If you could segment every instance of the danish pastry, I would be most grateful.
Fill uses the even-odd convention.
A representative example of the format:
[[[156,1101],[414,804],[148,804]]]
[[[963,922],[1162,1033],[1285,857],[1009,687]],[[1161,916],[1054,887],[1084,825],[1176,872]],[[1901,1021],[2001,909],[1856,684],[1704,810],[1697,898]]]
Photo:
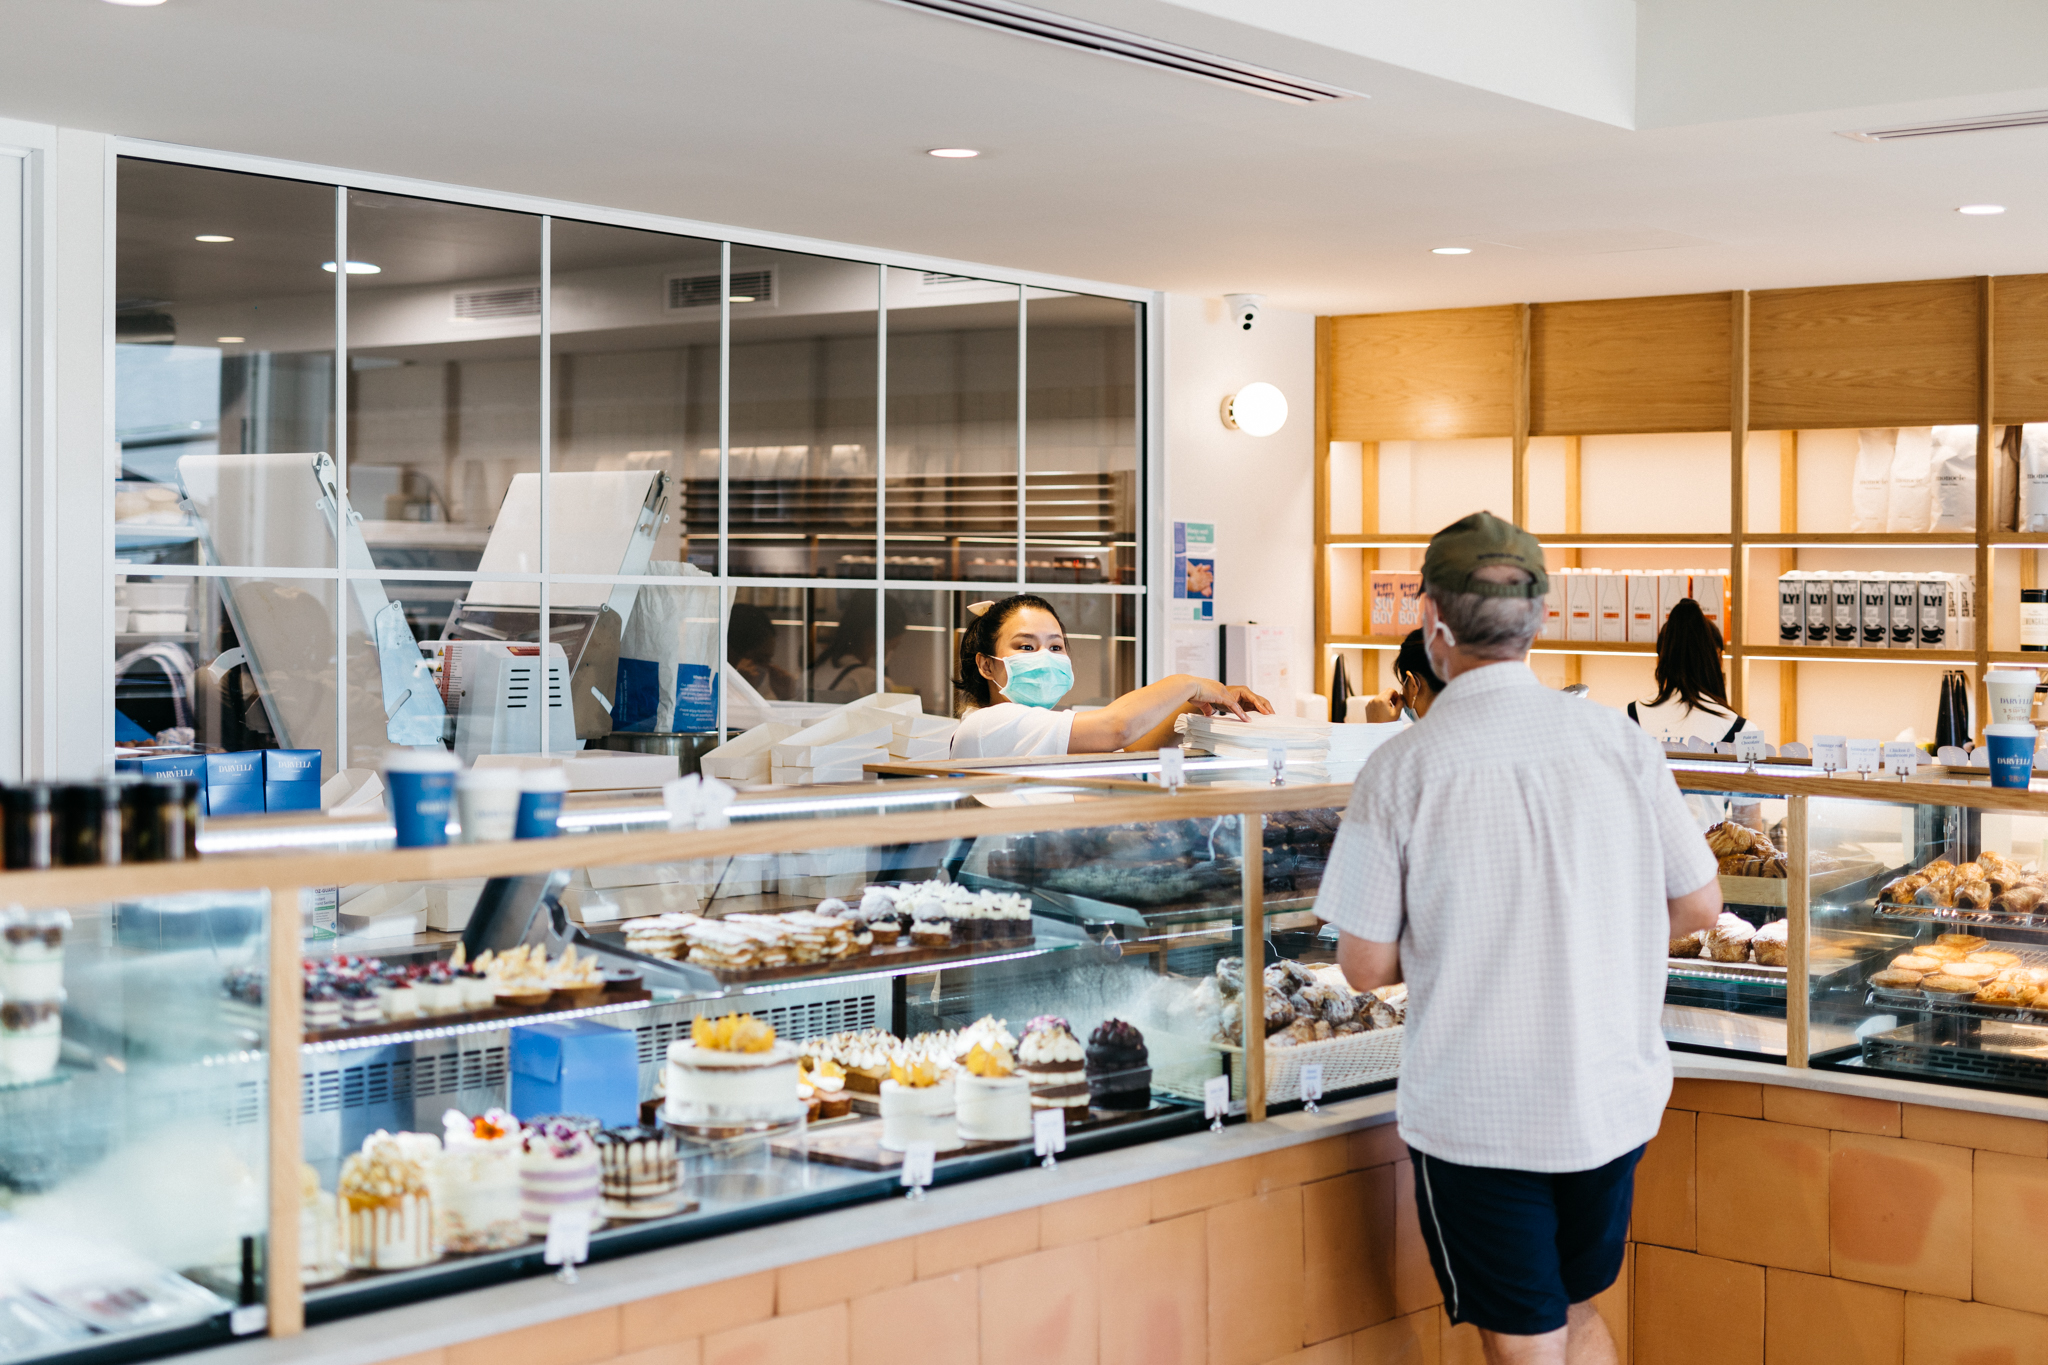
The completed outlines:
[[[1703,945],[1702,956],[1710,960],[1722,962],[1742,962],[1748,960],[1750,943],[1756,932],[1742,917],[1723,911],[1714,927],[1706,933]]]
[[[1777,920],[1756,930],[1751,940],[1751,946],[1755,961],[1762,965],[1779,966],[1787,965],[1789,921]]]

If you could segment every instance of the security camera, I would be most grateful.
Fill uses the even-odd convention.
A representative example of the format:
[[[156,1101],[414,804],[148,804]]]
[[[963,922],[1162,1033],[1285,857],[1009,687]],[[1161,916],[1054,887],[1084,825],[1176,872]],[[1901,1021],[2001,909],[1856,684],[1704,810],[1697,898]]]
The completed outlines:
[[[1233,321],[1245,331],[1251,331],[1258,318],[1264,295],[1244,293],[1225,294],[1224,300],[1231,313]]]

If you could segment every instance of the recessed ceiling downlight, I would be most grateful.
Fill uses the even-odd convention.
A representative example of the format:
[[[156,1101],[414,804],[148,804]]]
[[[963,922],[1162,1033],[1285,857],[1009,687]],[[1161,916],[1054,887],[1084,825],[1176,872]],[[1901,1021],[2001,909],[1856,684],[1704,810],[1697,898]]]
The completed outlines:
[[[381,273],[381,267],[371,263],[359,261],[348,261],[346,265],[346,275],[372,275]],[[331,261],[322,264],[322,269],[328,273],[335,273],[337,268],[335,263]]]
[[[2005,206],[1993,204],[1971,204],[1958,207],[1956,211],[1964,215],[1977,216],[1989,216],[2003,214],[2006,210]]]
[[[230,243],[235,240],[232,236],[216,234],[201,234],[194,237],[195,242],[214,244],[223,243]]]
[[[728,296],[728,302],[734,304],[742,304],[751,303],[756,301],[756,296],[744,294],[734,294]]]
[[[106,0],[106,2],[127,7],[148,7],[163,4],[166,0]]]
[[[1431,248],[1432,254],[1448,256],[1459,256],[1471,254],[1471,248],[1450,246]]]
[[[239,336],[220,336],[216,338],[217,344],[240,344],[245,342],[246,338]]]
[[[979,150],[969,148],[950,147],[930,149],[927,154],[933,157],[945,159],[970,159],[980,156]]]

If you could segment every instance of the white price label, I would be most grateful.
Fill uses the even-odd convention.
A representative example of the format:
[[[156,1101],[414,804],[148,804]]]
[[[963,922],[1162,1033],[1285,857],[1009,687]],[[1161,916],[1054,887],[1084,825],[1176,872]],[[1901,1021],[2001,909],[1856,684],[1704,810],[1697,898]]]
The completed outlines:
[[[1228,1116],[1230,1100],[1230,1088],[1228,1076],[1216,1076],[1208,1079],[1204,1085],[1204,1117],[1210,1119],[1220,1119]]]
[[[1034,1112],[1032,1125],[1035,1155],[1042,1158],[1060,1153],[1065,1150],[1065,1115],[1062,1109],[1042,1109]]]
[[[1738,732],[1734,738],[1735,757],[1740,761],[1747,763],[1762,762],[1766,756],[1766,748],[1763,732],[1759,729],[1752,727]]]
[[[900,1181],[901,1186],[918,1189],[931,1185],[933,1181],[936,1153],[936,1145],[926,1142],[909,1143],[904,1151]]]
[[[1867,739],[1851,739],[1846,744],[1846,769],[1858,773],[1869,774],[1879,772],[1881,748],[1879,741]]]
[[[1184,782],[1184,750],[1178,747],[1166,747],[1159,751],[1161,785],[1169,789],[1178,789]]]
[[[573,1266],[588,1260],[588,1244],[591,1227],[591,1210],[584,1208],[560,1210],[550,1214],[543,1256],[545,1264]]]
[[[1813,742],[1812,759],[1814,766],[1828,773],[1845,769],[1848,763],[1847,742],[1842,735],[1816,735]]]
[[[1302,1064],[1299,1074],[1300,1098],[1304,1104],[1311,1104],[1319,1100],[1323,1093],[1323,1067],[1320,1063]]]
[[[1902,741],[1885,742],[1882,747],[1883,772],[1902,778],[1909,778],[1915,775],[1921,752],[1915,744]]]
[[[238,1306],[232,1309],[229,1316],[229,1323],[231,1334],[238,1337],[252,1335],[266,1330],[268,1325],[267,1306],[259,1303]]]
[[[1268,747],[1267,756],[1272,775],[1273,785],[1281,785],[1285,782],[1287,762],[1287,749],[1279,744]]]

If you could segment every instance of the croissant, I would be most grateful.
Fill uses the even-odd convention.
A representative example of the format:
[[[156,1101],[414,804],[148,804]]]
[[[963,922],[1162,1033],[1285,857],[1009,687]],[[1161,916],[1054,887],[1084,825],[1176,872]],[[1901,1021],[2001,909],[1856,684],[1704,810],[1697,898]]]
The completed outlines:
[[[1765,859],[1761,874],[1764,878],[1783,879],[1789,877],[1789,863],[1785,854],[1774,854]]]
[[[1747,850],[1748,841],[1746,836],[1750,833],[1746,828],[1723,821],[1709,828],[1704,834],[1711,851],[1720,859]]]

